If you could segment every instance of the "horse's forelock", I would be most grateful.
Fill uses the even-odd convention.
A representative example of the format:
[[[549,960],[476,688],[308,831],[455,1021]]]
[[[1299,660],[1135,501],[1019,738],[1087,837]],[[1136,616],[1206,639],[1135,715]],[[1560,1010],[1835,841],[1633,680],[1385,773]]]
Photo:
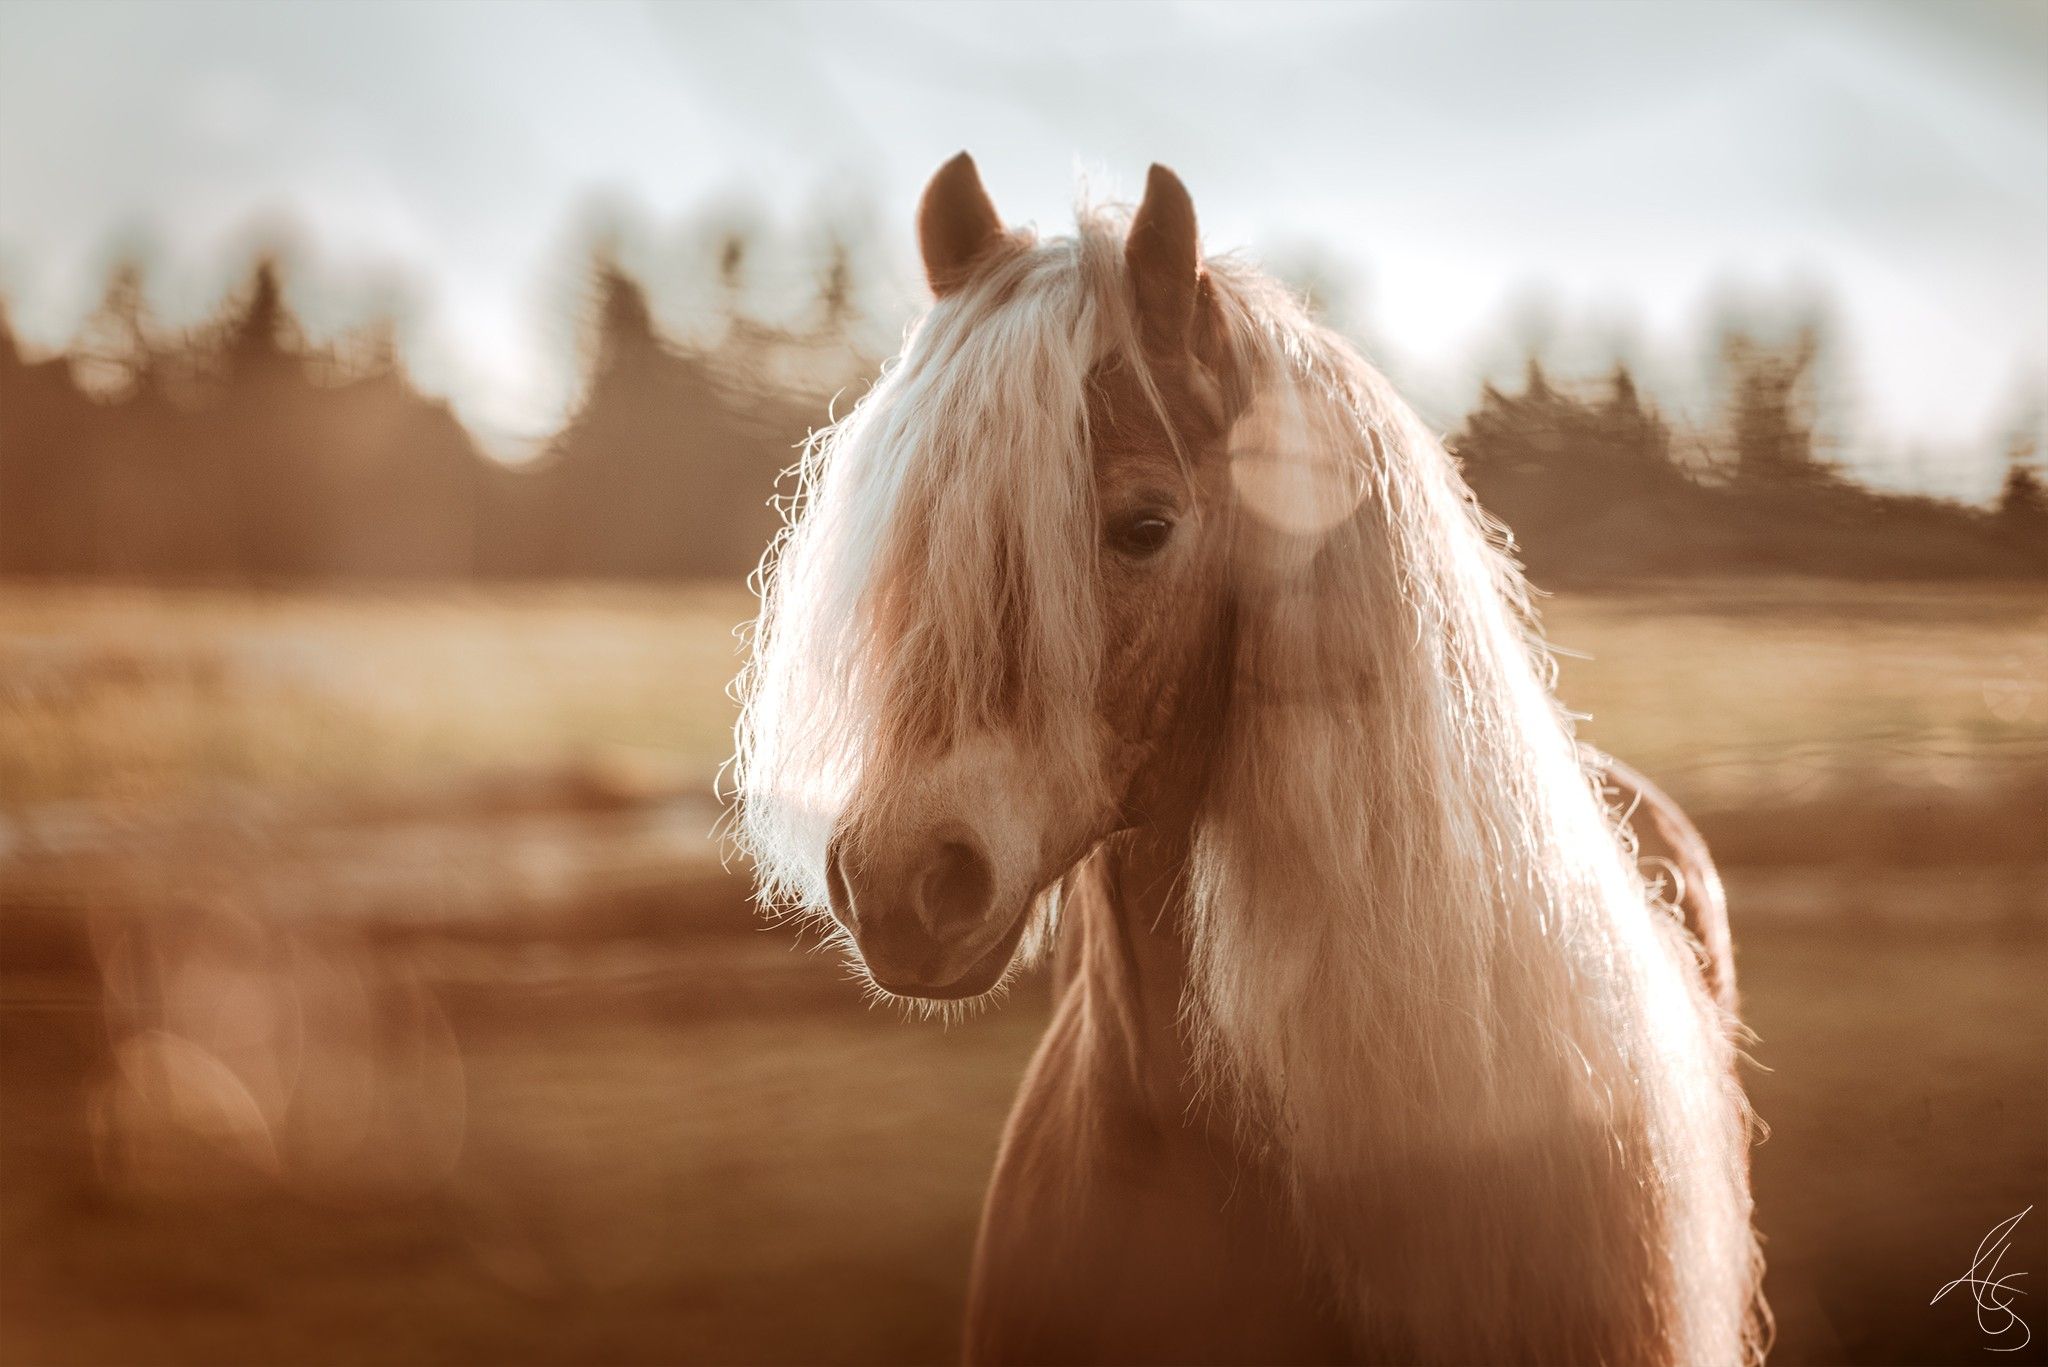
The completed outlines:
[[[1085,784],[1095,743],[1091,713],[1101,646],[1094,574],[1095,537],[1087,439],[1087,377],[1104,355],[1128,344],[1130,329],[1115,220],[1086,214],[1077,236],[1033,245],[992,260],[972,282],[945,297],[914,327],[903,352],[850,414],[807,445],[791,525],[764,566],[754,660],[741,684],[743,713],[735,771],[740,837],[773,893],[821,904],[823,843],[833,827],[886,821],[890,797],[919,763],[963,736],[1007,730]]]

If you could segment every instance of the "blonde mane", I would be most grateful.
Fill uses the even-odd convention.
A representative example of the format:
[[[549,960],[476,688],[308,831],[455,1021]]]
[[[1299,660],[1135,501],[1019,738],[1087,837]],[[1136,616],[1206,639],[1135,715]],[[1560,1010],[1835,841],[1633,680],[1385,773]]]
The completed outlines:
[[[1707,998],[1671,920],[1657,913],[1550,690],[1550,660],[1526,630],[1525,588],[1434,436],[1353,349],[1255,277],[1228,268],[1217,273],[1241,349],[1303,448],[1232,452],[1241,463],[1292,461],[1309,481],[1354,492],[1344,517],[1307,533],[1314,544],[1245,558],[1279,567],[1240,592],[1240,665],[1214,785],[1197,827],[1191,876],[1196,1025],[1213,1078],[1240,1099],[1283,1159],[1309,1237],[1327,1253],[1374,1341],[1425,1342],[1445,1360],[1498,1361],[1524,1342],[1569,1343],[1592,1298],[1642,1287],[1637,1331],[1620,1341],[1577,1344],[1582,1361],[1628,1360],[1640,1345],[1679,1341],[1693,1362],[1745,1360],[1756,1345],[1727,1335],[1756,1301],[1757,1264],[1745,1180],[1748,1131],[1725,1022]],[[1549,1246],[1548,1231],[1587,1227],[1589,1212],[1604,1216],[1571,1246]],[[1551,1297],[1528,1299],[1531,1268],[1549,1273]],[[1244,441],[1272,442],[1274,424],[1254,424]],[[1617,1184],[1608,1164],[1639,1179]]]
[[[1526,629],[1525,590],[1435,437],[1348,342],[1311,322],[1294,299],[1246,266],[1211,261],[1211,285],[1254,400],[1232,436],[1237,669],[1186,876],[1192,974],[1184,1009],[1207,1091],[1280,1174],[1329,1295],[1363,1340],[1439,1361],[1498,1361],[1547,1343],[1584,1362],[1638,1361],[1673,1343],[1682,1362],[1753,1361],[1761,1322],[1746,1173],[1747,1113],[1734,1080],[1729,1025],[1705,994],[1677,926],[1656,910],[1551,692],[1548,659]],[[848,803],[912,750],[874,719],[920,714],[937,734],[962,735],[1006,712],[1042,754],[1070,761],[1073,801],[1097,804],[1093,700],[1103,647],[1096,600],[1085,384],[1101,357],[1135,349],[1118,216],[1084,211],[1077,235],[1019,248],[916,325],[899,360],[857,407],[807,448],[791,529],[768,560],[736,769],[740,837],[773,897],[822,908],[825,840],[890,818]]]

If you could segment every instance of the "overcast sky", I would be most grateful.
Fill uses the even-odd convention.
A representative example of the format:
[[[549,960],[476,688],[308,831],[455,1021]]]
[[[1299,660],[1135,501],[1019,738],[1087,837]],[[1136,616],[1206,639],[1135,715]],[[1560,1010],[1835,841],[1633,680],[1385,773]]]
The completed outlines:
[[[899,286],[883,311],[911,307],[910,211],[923,177],[960,147],[974,151],[1006,217],[1056,231],[1067,221],[1079,169],[1103,192],[1139,186],[1148,161],[1171,163],[1193,189],[1209,246],[1295,260],[1317,250],[1395,369],[1424,393],[1446,394],[1549,321],[1558,337],[1634,349],[1683,396],[1718,298],[1827,298],[1854,441],[1880,478],[1978,495],[1994,485],[2000,436],[2048,381],[2048,4],[1112,4],[142,4],[0,3],[0,289],[29,340],[61,344],[99,293],[107,260],[125,246],[147,251],[160,310],[175,321],[204,311],[241,253],[292,228],[314,322],[374,297],[405,304],[407,350],[424,381],[490,434],[545,431],[574,391],[565,358],[566,280],[597,201],[667,230],[714,204],[750,203],[792,241],[821,213],[867,212]]]

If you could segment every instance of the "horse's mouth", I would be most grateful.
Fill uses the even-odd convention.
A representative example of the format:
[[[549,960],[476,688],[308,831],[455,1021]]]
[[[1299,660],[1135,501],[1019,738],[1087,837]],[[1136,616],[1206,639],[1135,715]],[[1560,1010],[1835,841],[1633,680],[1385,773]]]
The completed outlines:
[[[1032,899],[1019,909],[1006,929],[964,973],[947,982],[939,983],[884,978],[863,960],[870,982],[891,996],[941,1002],[966,1000],[987,994],[1001,981],[1015,954],[1036,899]]]

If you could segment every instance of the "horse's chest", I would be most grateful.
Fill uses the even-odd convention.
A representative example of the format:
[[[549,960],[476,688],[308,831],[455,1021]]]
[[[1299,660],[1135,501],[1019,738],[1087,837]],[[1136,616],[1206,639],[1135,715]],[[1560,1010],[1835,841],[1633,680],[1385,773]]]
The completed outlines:
[[[1017,1106],[988,1202],[970,1309],[969,1354],[981,1361],[1321,1361],[1345,1357],[1343,1338],[1315,1290],[1275,1192],[1198,1129],[1160,1126],[1077,1083],[1080,1072],[1061,1074],[1056,1041],[1051,1039]]]

